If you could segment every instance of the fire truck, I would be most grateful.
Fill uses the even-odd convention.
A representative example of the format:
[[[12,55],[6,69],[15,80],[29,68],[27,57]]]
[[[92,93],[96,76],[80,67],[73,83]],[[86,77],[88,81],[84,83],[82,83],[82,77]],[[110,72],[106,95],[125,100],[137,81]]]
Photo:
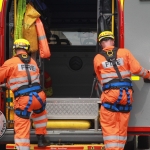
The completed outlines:
[[[47,96],[47,102],[46,109],[48,113],[48,120],[47,128],[48,132],[46,136],[53,143],[59,145],[73,145],[78,144],[82,147],[83,144],[99,144],[101,149],[104,148],[101,144],[103,141],[101,127],[99,123],[99,109],[101,106],[100,93],[101,95],[101,86],[95,91],[95,82],[96,80],[93,67],[93,58],[100,50],[97,41],[97,37],[100,32],[104,30],[111,30],[115,36],[115,46],[128,48],[146,70],[150,68],[150,14],[150,0],[65,0],[0,0],[0,65],[4,64],[4,61],[12,57],[13,53],[12,49],[14,40],[13,37],[16,26],[15,22],[17,18],[16,12],[20,6],[17,5],[19,1],[25,2],[26,4],[31,3],[34,7],[41,15],[40,17],[43,23],[51,53],[50,60],[40,58],[38,51],[31,55],[36,61],[40,69],[40,77],[43,88],[44,86],[44,71],[47,71],[51,75],[53,93],[51,96]],[[149,148],[150,120],[150,82],[141,78],[138,76],[133,75],[132,78],[134,89],[134,99],[133,108],[131,112],[130,120],[128,128],[128,139],[124,150],[133,150],[137,147],[136,143],[138,140],[138,148]],[[6,127],[6,131],[1,130],[0,148],[5,149],[7,143],[14,143],[13,116],[13,101],[6,101],[12,97],[13,93],[6,93],[3,89],[0,93],[0,109],[6,118],[6,123],[1,121],[2,129]],[[34,133],[34,127],[32,124],[31,129],[31,143],[35,144],[37,140]],[[94,146],[87,149],[94,149]]]

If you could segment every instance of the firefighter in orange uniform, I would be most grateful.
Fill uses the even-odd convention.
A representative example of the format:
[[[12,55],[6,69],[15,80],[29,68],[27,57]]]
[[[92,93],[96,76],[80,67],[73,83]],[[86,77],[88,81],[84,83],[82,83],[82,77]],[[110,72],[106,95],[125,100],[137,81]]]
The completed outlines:
[[[17,150],[30,150],[30,126],[31,128],[30,117],[31,117],[35,126],[35,134],[37,135],[38,141],[38,146],[40,147],[44,147],[48,145],[49,145],[49,141],[46,140],[44,136],[47,132],[46,128],[47,122],[47,117],[46,115],[47,113],[45,109],[46,103],[46,97],[40,85],[39,75],[39,69],[35,61],[29,56],[27,52],[29,51],[30,45],[28,41],[24,39],[17,39],[14,43],[13,49],[15,50],[16,54],[13,58],[9,59],[6,61],[4,63],[0,68],[0,82],[4,82],[4,79],[8,80],[7,81],[7,88],[8,88],[14,92],[15,99],[14,102],[14,126],[15,134],[14,139],[16,146]]]
[[[100,123],[102,128],[103,136],[105,147],[106,150],[123,150],[127,139],[127,130],[130,113],[132,106],[133,99],[132,94],[133,92],[132,87],[131,74],[134,74],[140,76],[144,78],[149,78],[150,80],[150,72],[142,67],[139,63],[134,57],[128,49],[122,48],[118,48],[114,47],[114,36],[112,32],[110,31],[104,31],[99,34],[98,39],[99,44],[102,48],[102,51],[94,57],[94,69],[97,77],[102,86],[103,91],[101,97],[102,104],[100,110]]]

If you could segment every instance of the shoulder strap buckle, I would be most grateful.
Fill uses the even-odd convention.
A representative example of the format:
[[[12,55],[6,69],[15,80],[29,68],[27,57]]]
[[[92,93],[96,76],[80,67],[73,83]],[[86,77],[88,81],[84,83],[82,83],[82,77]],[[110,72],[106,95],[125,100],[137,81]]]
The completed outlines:
[[[31,77],[30,73],[28,69],[28,63],[30,62],[31,58],[29,55],[25,54],[19,54],[18,56],[20,59],[25,65],[25,67],[28,79],[29,84],[29,88],[31,85]]]
[[[121,74],[118,68],[116,63],[117,55],[118,48],[116,47],[112,50],[108,50],[107,52],[103,51],[100,52],[101,56],[102,54],[108,62],[111,62],[118,76],[120,81],[123,81]]]

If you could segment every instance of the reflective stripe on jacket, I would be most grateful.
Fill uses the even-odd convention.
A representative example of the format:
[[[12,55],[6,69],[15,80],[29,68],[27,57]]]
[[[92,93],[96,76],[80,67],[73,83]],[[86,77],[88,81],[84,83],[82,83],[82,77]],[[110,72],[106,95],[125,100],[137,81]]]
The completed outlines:
[[[9,59],[6,61],[4,63],[0,68],[0,82],[4,82],[4,79],[7,78],[7,87],[11,89],[12,91],[16,91],[17,89],[23,85],[28,85],[28,79],[25,67],[25,64],[21,61],[19,57],[14,57],[10,59]],[[28,69],[30,73],[31,77],[31,83],[40,83],[39,76],[40,76],[39,71],[39,69],[35,61],[31,58],[31,60],[29,64],[28,65]],[[23,54],[25,53],[20,53]]]
[[[126,78],[130,79],[131,75],[133,74],[138,75],[144,78],[149,78],[150,76],[150,74],[148,70],[144,69],[134,57],[129,50],[123,48],[119,48],[117,54],[117,61],[116,63],[120,72],[122,76],[122,78]],[[102,85],[116,78],[118,78],[117,74],[111,62],[106,61],[105,57],[100,54],[97,54],[94,58],[94,69],[96,74],[98,78]],[[113,46],[111,46],[104,49],[102,50],[106,51],[111,50],[115,47]]]

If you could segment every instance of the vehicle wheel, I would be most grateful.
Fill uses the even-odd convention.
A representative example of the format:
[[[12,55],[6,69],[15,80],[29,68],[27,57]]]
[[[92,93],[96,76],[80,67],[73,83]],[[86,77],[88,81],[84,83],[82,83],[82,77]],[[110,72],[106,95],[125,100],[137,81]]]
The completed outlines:
[[[150,145],[150,141],[149,143],[150,139],[149,141],[149,136],[138,136],[138,149],[149,149]]]
[[[124,150],[134,150],[135,148],[135,136],[132,141],[127,141],[125,145]]]

